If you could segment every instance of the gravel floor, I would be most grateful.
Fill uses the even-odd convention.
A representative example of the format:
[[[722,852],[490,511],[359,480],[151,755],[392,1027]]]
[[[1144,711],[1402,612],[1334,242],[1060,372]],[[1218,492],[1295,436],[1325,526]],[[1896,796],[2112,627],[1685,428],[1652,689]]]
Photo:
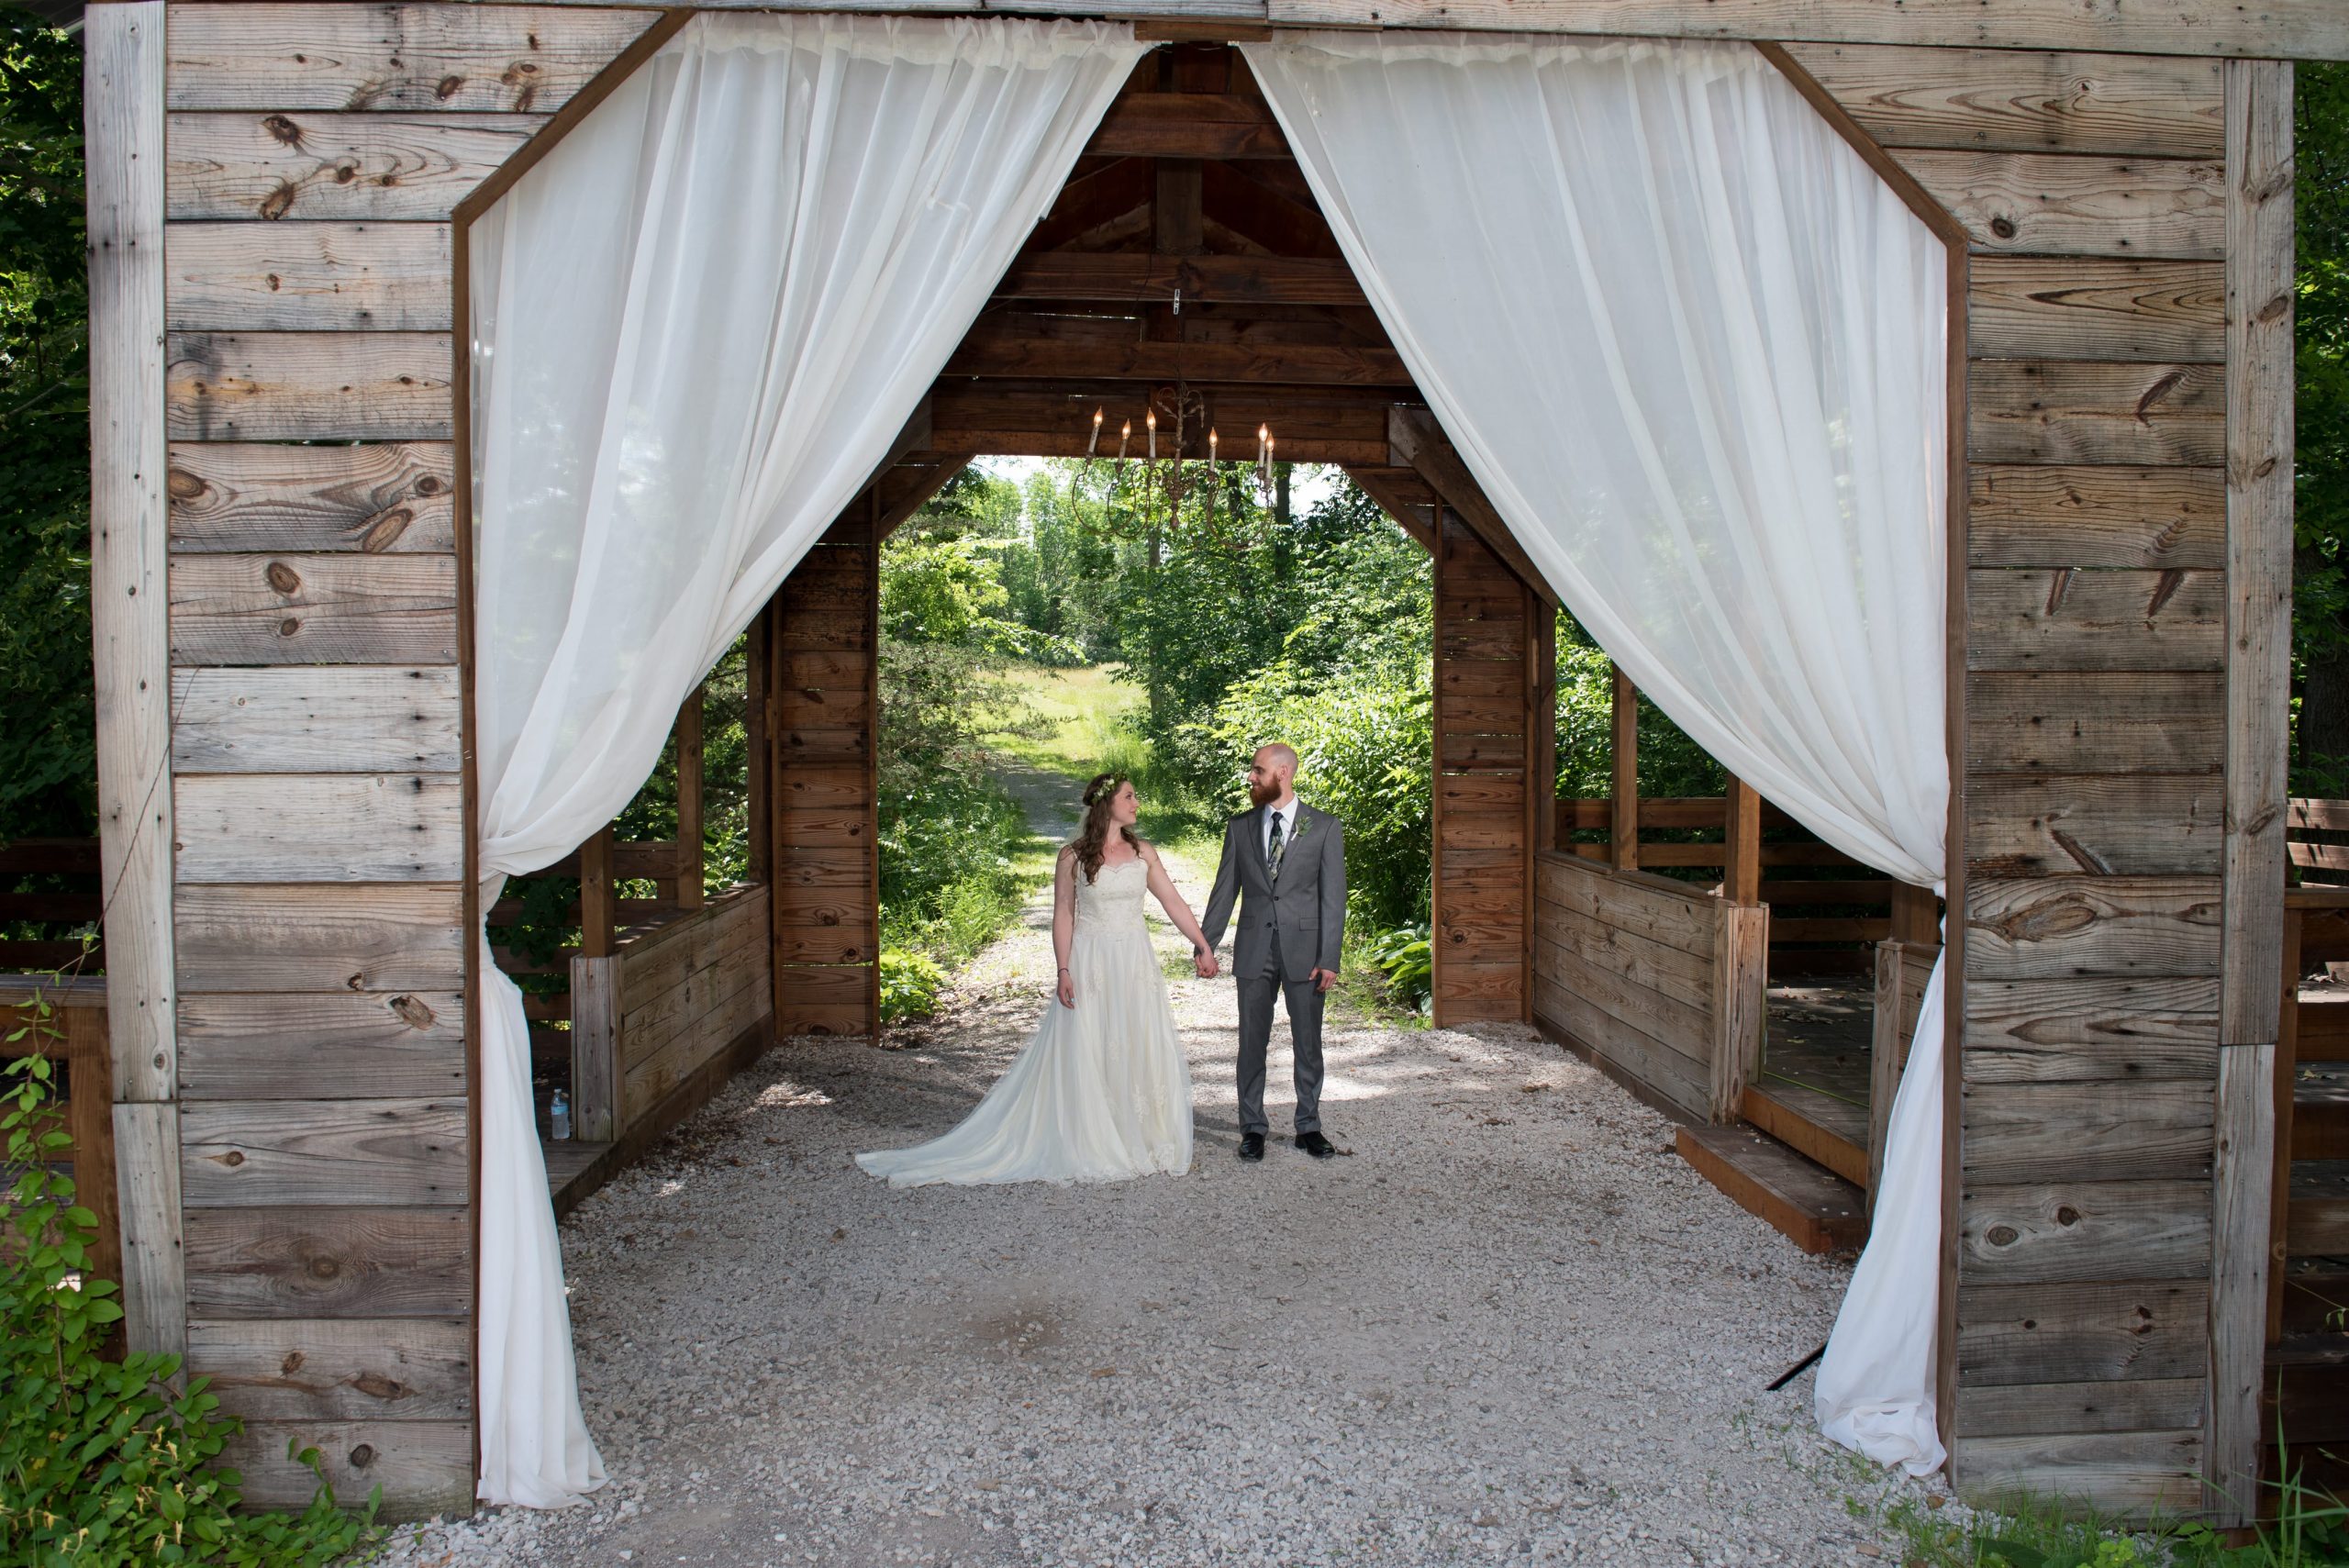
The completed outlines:
[[[1279,1141],[1261,1167],[1235,1162],[1231,984],[1195,981],[1172,929],[1156,927],[1197,1084],[1198,1158],[1191,1174],[1109,1186],[892,1190],[852,1167],[852,1152],[929,1137],[959,1118],[1026,1039],[1052,967],[1041,905],[968,972],[941,1019],[890,1044],[802,1040],[779,1046],[643,1165],[588,1201],[563,1227],[587,1415],[615,1481],[588,1506],[550,1515],[511,1510],[400,1532],[391,1561],[442,1568],[495,1562],[570,1564],[1837,1563],[1874,1561],[1882,1550],[1846,1505],[1890,1486],[1811,1430],[1809,1375],[1775,1396],[1764,1385],[1823,1339],[1849,1270],[1800,1254],[1672,1155],[1667,1122],[1553,1047],[1514,1027],[1428,1032],[1331,1018],[1325,1119],[1350,1158],[1317,1164]],[[1275,1130],[1286,1117],[1285,1022],[1275,1035]]]

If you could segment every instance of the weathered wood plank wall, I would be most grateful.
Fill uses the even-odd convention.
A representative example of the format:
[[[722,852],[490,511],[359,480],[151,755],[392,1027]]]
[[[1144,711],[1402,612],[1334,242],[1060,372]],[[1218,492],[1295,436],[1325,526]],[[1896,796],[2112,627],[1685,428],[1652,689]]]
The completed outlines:
[[[452,209],[651,21],[650,13],[451,5],[173,5],[150,147],[165,252],[156,320],[157,488],[168,490],[168,623],[171,773],[162,832],[175,835],[180,1154],[171,1173],[184,1207],[185,1336],[191,1362],[251,1425],[237,1458],[257,1501],[304,1500],[309,1478],[284,1457],[288,1436],[317,1446],[348,1496],[381,1483],[396,1513],[466,1509],[473,1465],[464,839],[453,460]]]
[[[1787,50],[1965,228],[1969,241],[1966,584],[1964,793],[1966,896],[1957,1123],[1960,1129],[1954,1408],[1944,1412],[1958,1484],[1971,1495],[2021,1489],[2125,1509],[2208,1507],[2197,1473],[2217,1458],[2205,1409],[2210,1353],[2189,1351],[2210,1302],[2221,852],[2229,817],[2221,726],[2227,694],[2228,185],[2221,63],[2172,58],[1793,44]],[[2083,1342],[2133,1326],[2179,1348],[2141,1360],[2074,1354]],[[2244,930],[2261,917],[2249,902],[2228,917]]]

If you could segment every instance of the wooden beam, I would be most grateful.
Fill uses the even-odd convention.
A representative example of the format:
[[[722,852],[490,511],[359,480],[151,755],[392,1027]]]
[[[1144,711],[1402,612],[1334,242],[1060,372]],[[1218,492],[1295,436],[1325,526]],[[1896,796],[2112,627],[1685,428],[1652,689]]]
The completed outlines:
[[[176,1095],[172,938],[172,792],[167,773],[170,738],[163,356],[164,272],[161,147],[165,17],[159,3],[112,6],[90,20],[85,44],[88,152],[86,183],[91,317],[92,585],[102,891],[109,962],[109,1029],[116,1100],[168,1101]]]
[[[1198,252],[1203,247],[1203,177],[1201,164],[1197,158],[1162,158],[1157,161],[1154,181],[1152,235],[1156,250],[1166,254],[1187,255]]]
[[[1241,95],[1192,93],[1129,93],[1115,101],[1085,150],[1086,155],[1196,159],[1287,158],[1291,152],[1276,122],[1262,99]]]
[[[1565,607],[1483,492],[1443,432],[1431,409],[1397,406],[1389,412],[1389,439],[1395,465],[1415,469],[1481,539],[1523,582],[1555,610]]]
[[[92,506],[92,595],[101,869],[113,1100],[128,1348],[136,1353],[184,1353],[186,1311],[180,1228],[173,862],[175,828],[170,758],[164,328],[163,166],[165,20],[162,0],[132,0],[102,7],[87,17],[84,45]]]
[[[746,817],[750,881],[763,885],[772,882],[773,868],[769,796],[774,782],[769,723],[772,692],[774,599],[756,614],[747,631],[744,712],[746,737]]]
[[[1032,378],[1062,375],[1072,379],[1218,382],[1273,382],[1306,385],[1380,386],[1406,392],[1412,384],[1399,355],[1390,350],[1331,344],[1139,341],[1102,338],[1052,338],[1007,330],[983,318],[963,339],[941,373],[946,376]]]
[[[581,955],[592,958],[608,957],[615,950],[617,910],[613,872],[613,828],[607,822],[579,847],[582,917]]]
[[[1748,784],[1732,776],[1727,782],[1724,834],[1725,863],[1722,895],[1731,903],[1742,906],[1760,903],[1760,837],[1761,804],[1758,793]]]
[[[697,686],[680,709],[675,726],[677,795],[676,906],[682,910],[696,910],[704,906],[704,732],[706,684]]]
[[[1636,870],[1639,866],[1637,755],[1638,742],[1636,688],[1620,666],[1612,666],[1610,728],[1612,781],[1610,805],[1611,862],[1618,871]]]
[[[1240,255],[1042,251],[1027,254],[1016,261],[996,290],[996,298],[1165,303],[1179,288],[1186,304],[1367,306],[1366,295],[1343,260]]]
[[[463,226],[486,210],[656,52],[691,22],[696,13],[690,6],[664,10],[629,43],[612,56],[551,118],[542,129],[458,203],[453,217]]]
[[[1431,495],[1414,494],[1426,488],[1412,471],[1349,466],[1346,470],[1349,478],[1376,502],[1392,520],[1425,550],[1435,552],[1435,507]],[[1539,847],[1549,848],[1547,840]]]
[[[877,525],[877,540],[885,542],[890,535],[974,460],[975,453],[959,452],[944,456],[926,468],[906,466],[883,476],[880,486],[880,509]]]
[[[2294,290],[2293,70],[2288,63],[2231,61],[2225,70],[2226,203],[2227,739],[2221,877],[2221,979],[2210,1306],[2211,1355],[2206,1463],[2217,1491],[2214,1510],[2227,1525],[2245,1524],[2258,1513],[2262,1372],[2266,1342],[2282,959],[2293,527]]]
[[[621,1122],[618,1105],[621,998],[619,992],[622,961],[616,953],[591,957],[578,954],[571,959],[571,1096],[573,1137],[582,1142],[611,1142]]]
[[[2085,50],[2122,53],[2326,60],[2349,58],[2349,14],[2333,0],[2268,0],[2257,6],[2213,7],[2196,0],[2003,0],[1994,7],[1975,0],[1908,0],[1894,6],[1876,0],[1264,0],[1261,11],[1244,0],[1206,0],[1217,8],[1285,27],[1349,27],[1888,44],[2012,50]],[[1114,4],[1092,9],[1115,15]]]

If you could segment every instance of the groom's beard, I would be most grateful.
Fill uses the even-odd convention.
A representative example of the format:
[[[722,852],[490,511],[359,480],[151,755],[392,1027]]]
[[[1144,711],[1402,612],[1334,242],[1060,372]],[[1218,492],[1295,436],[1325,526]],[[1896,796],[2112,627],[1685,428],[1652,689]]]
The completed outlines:
[[[1248,792],[1252,804],[1259,806],[1268,806],[1279,798],[1280,789],[1278,784],[1250,784]]]

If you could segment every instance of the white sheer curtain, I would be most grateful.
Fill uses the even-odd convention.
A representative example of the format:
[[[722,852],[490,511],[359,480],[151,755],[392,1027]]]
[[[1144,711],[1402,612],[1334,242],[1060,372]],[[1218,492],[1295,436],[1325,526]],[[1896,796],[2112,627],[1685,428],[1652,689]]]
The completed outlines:
[[[1322,33],[1242,46],[1348,258],[1419,385],[1488,496],[1577,618],[1667,715],[1734,773],[1837,847],[1911,884],[1941,880],[1949,780],[1944,734],[1944,253],[1941,244],[1766,61],[1747,46]],[[1921,1473],[1939,1465],[1932,1373],[1940,1215],[1938,983],[1898,1098],[1885,1197],[1819,1384],[1820,1416],[1832,1436]]]
[[[476,529],[476,715],[484,911],[505,879],[555,862],[626,805],[655,762],[679,704],[871,473],[1060,186],[1141,50],[1122,24],[752,14],[697,17],[471,228]],[[605,1479],[579,1407],[558,1244],[531,1116],[526,1023],[518,989],[491,962],[484,932],[480,1332],[481,1497],[544,1507],[570,1503]]]

